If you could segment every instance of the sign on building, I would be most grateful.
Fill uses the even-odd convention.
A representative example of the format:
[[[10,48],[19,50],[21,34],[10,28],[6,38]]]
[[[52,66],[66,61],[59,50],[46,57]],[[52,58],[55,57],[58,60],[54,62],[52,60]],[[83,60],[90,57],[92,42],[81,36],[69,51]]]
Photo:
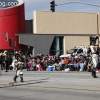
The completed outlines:
[[[5,31],[4,36],[5,41],[8,41],[8,32],[6,32]]]

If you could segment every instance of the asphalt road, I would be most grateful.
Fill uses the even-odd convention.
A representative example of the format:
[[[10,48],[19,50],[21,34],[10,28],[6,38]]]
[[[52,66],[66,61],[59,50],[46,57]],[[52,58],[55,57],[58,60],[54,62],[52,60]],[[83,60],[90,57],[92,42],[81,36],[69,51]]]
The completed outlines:
[[[20,83],[20,78],[17,79],[18,83],[16,85],[18,86],[11,86],[10,87],[9,82],[12,82],[13,77],[15,73],[15,71],[10,71],[6,73],[2,71],[2,76],[0,76],[0,100],[100,100],[100,73],[97,73],[98,78],[92,78],[89,72],[71,72],[67,73],[62,71],[60,72],[40,72],[28,71],[24,71],[24,83]]]

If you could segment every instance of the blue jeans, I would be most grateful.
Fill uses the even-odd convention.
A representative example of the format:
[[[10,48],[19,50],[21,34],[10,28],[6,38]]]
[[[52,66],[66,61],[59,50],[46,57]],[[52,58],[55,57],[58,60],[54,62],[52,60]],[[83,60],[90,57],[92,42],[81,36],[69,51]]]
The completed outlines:
[[[79,68],[79,64],[74,64],[75,69],[76,68]]]
[[[85,64],[84,63],[80,63],[80,70],[83,71],[84,69]]]
[[[68,64],[68,67],[70,71],[73,71],[74,70],[73,65]]]

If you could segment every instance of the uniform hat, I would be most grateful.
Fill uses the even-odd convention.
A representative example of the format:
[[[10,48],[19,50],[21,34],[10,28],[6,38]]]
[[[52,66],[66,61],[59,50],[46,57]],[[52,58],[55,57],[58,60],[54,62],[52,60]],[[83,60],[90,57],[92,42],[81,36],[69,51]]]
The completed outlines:
[[[95,36],[97,37],[92,37],[91,35],[90,40],[92,42],[96,42],[97,38],[98,40],[98,35]]]
[[[90,42],[92,43],[96,43],[97,38],[98,40],[98,35],[95,37],[90,36]]]
[[[96,41],[95,37],[90,37],[90,41],[93,42],[95,42]]]

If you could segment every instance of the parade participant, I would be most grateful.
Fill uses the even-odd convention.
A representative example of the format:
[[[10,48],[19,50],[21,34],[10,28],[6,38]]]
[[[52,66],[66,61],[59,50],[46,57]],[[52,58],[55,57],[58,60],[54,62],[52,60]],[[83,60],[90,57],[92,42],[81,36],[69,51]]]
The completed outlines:
[[[96,44],[96,40],[98,39],[98,36],[94,37],[90,37],[90,45],[87,52],[88,54],[91,53],[91,58],[93,65],[92,72],[92,76],[93,78],[97,78],[96,73],[96,69],[98,62],[99,48]]]
[[[23,82],[24,82],[23,79],[23,72],[22,71],[23,67],[23,63],[22,63],[20,58],[17,59],[19,60],[15,63],[16,67],[16,74],[14,78],[13,79],[15,83],[16,81],[16,80],[20,75],[20,81]]]
[[[5,63],[4,65],[5,61],[5,58],[3,52],[2,53],[1,51],[0,56],[1,68],[5,70]]]
[[[5,65],[4,64],[5,68],[5,72],[8,72],[9,64],[9,56],[8,51],[5,50],[3,54],[2,53],[2,57],[4,61]]]

